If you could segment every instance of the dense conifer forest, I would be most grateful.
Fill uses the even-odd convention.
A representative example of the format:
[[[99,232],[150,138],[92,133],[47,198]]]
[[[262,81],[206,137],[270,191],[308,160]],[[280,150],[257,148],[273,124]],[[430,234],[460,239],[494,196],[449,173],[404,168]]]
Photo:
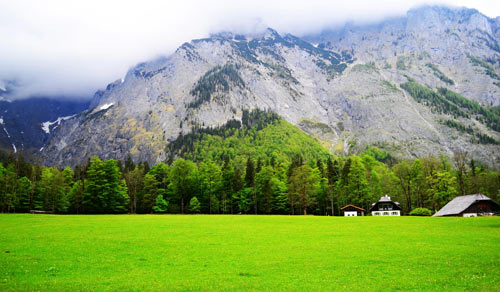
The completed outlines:
[[[400,202],[405,215],[417,208],[426,208],[434,212],[456,196],[464,194],[482,193],[495,200],[499,199],[500,173],[483,164],[473,160],[467,153],[457,153],[450,159],[444,156],[399,161],[385,151],[371,145],[357,155],[345,156],[331,155],[314,139],[271,112],[255,110],[250,112],[245,110],[241,121],[234,120],[221,127],[204,129],[196,128],[189,134],[183,135],[165,148],[170,157],[165,162],[151,166],[146,162],[134,163],[130,157],[124,161],[109,160],[103,161],[96,156],[83,165],[61,169],[32,164],[25,161],[22,155],[1,156],[0,175],[0,212],[28,212],[35,210],[64,214],[145,213],[270,214],[295,214],[340,215],[340,208],[350,203],[367,209],[383,195],[388,195]]]

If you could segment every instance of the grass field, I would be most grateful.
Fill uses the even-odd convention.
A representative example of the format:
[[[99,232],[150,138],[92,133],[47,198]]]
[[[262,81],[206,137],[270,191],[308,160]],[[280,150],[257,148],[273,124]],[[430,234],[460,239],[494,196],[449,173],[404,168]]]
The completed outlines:
[[[500,218],[426,218],[404,217],[392,218],[370,217],[256,216],[106,215],[96,216],[17,215],[0,215],[0,291],[74,291],[83,290],[104,291],[108,290],[137,291],[236,291],[244,290],[315,291],[500,291]]]

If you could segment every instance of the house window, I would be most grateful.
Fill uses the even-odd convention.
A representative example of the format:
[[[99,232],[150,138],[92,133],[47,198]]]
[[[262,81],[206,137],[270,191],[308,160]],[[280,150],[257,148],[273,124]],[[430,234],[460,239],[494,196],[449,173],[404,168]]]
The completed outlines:
[[[383,215],[385,216],[389,215],[389,212],[384,212]]]
[[[398,212],[392,212],[392,215],[398,215]]]
[[[374,214],[375,216],[379,216],[381,214],[379,212],[375,212]]]

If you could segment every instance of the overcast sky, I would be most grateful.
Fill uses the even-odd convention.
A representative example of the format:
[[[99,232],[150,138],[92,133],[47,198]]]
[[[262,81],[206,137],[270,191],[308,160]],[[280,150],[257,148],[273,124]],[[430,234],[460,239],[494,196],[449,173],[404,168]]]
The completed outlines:
[[[397,0],[386,1],[352,0],[345,1],[327,0],[323,1],[313,0],[302,1],[288,0],[254,0],[250,1],[200,0],[155,1],[151,0],[132,1],[120,0],[115,1],[97,0],[0,0],[0,89],[4,80],[16,80],[21,87],[18,91],[20,96],[35,94],[81,96],[91,96],[96,90],[117,79],[123,77],[128,69],[135,64],[158,56],[170,54],[181,44],[192,39],[205,37],[211,33],[227,29],[244,31],[252,28],[257,23],[297,35],[319,31],[324,28],[338,26],[348,21],[376,21],[386,17],[404,15],[408,9],[425,4],[444,4],[474,8],[491,17],[500,16],[500,1],[486,0],[445,0],[441,1]]]

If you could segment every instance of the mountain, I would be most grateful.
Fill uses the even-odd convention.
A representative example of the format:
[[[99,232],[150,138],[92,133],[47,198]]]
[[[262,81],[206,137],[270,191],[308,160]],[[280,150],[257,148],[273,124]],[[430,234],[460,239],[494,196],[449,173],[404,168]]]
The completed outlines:
[[[22,152],[29,156],[37,154],[49,139],[51,132],[59,126],[61,121],[70,117],[86,109],[89,105],[88,101],[72,100],[65,98],[56,99],[43,97],[33,97],[27,99],[10,101],[4,100],[0,100],[0,149],[4,152]]]
[[[376,145],[400,158],[442,154],[450,156],[456,151],[468,151],[475,158],[490,164],[499,163],[500,119],[500,18],[491,19],[471,9],[425,6],[408,12],[405,17],[386,20],[377,24],[360,26],[348,25],[342,28],[300,38],[289,34],[282,35],[272,29],[249,35],[222,33],[183,44],[172,55],[139,64],[131,69],[123,80],[115,81],[96,94],[89,109],[61,123],[41,153],[46,164],[71,165],[81,163],[93,155],[123,160],[129,155],[135,160],[155,162],[164,160],[169,155],[167,145],[196,129],[221,126],[232,120],[241,120],[245,109],[270,110],[317,139],[332,153],[360,152],[368,145]]]

